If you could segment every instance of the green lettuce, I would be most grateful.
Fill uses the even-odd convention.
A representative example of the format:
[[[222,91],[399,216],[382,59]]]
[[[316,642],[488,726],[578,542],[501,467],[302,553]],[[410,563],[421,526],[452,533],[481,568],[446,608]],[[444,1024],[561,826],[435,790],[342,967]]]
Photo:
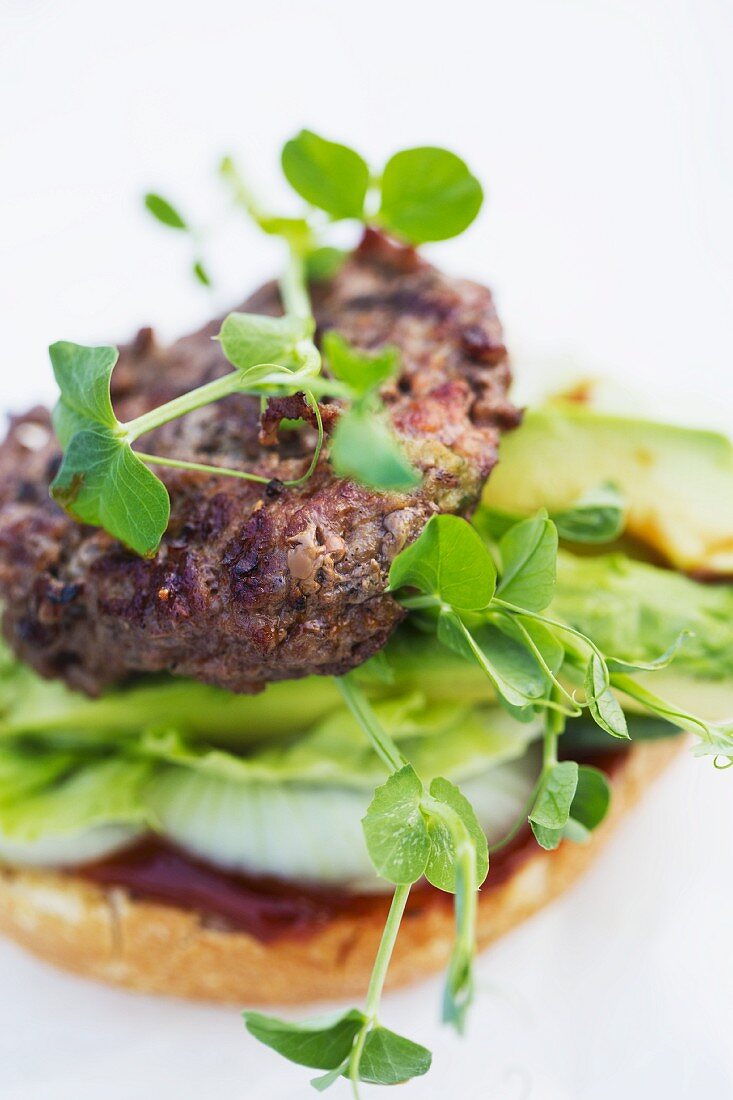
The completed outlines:
[[[371,748],[354,718],[345,709],[329,716],[291,743],[254,750],[243,756],[192,743],[175,730],[149,731],[140,741],[139,751],[161,762],[171,763],[231,781],[277,784],[291,783],[314,785],[330,784],[370,791],[385,778],[384,767]],[[522,755],[529,743],[541,734],[541,722],[520,725],[504,712],[493,706],[432,705],[419,695],[415,694],[375,704],[375,713],[385,729],[398,742],[407,759],[428,779],[443,773],[458,782],[485,771],[489,767]]]
[[[57,750],[5,745],[0,748],[0,835],[19,843],[32,842],[43,836],[66,836],[109,824],[140,825],[149,823],[150,815],[145,802],[145,788],[155,768],[151,761],[118,755],[104,758],[86,757]]]
[[[101,857],[146,830],[160,831],[225,866],[328,881],[376,880],[364,846],[360,823],[375,787],[384,779],[384,769],[350,714],[342,709],[285,745],[263,746],[242,755],[189,740],[179,730],[149,729],[133,742],[68,750],[20,737],[0,744],[0,857],[11,862],[62,865]],[[486,825],[501,835],[519,812],[535,780],[540,757],[527,755],[527,746],[540,735],[541,723],[519,726],[498,708],[429,704],[417,694],[375,704],[375,712],[403,748],[406,756],[429,778],[442,773],[476,788]]]

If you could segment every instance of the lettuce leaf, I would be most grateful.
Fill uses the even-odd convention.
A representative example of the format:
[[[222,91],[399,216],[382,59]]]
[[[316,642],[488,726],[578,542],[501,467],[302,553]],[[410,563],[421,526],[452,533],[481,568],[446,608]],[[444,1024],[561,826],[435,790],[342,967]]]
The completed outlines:
[[[0,745],[0,857],[14,862],[56,866],[98,858],[148,829],[163,832],[188,849],[224,867],[316,881],[350,883],[380,888],[366,851],[360,822],[384,771],[349,714],[344,713],[321,721],[312,731],[286,746],[256,750],[244,756],[190,742],[177,730],[147,731],[134,747],[125,744],[112,756],[86,750],[46,749],[22,742]],[[465,782],[465,790],[474,789],[482,809],[482,824],[496,837],[508,829],[527,798],[539,769],[539,752],[526,753],[529,742],[540,734],[540,724],[519,726],[497,708],[430,707],[418,695],[376,705],[380,718],[394,731],[406,753],[429,779],[440,772]]]
[[[60,866],[81,863],[100,858],[131,842],[152,823],[145,792],[154,767],[149,762],[120,756],[103,758],[28,745],[8,746],[0,746],[0,858],[19,865]]]
[[[241,783],[327,785],[370,791],[384,779],[384,769],[352,715],[343,710],[321,721],[310,731],[287,745],[253,751],[243,756],[192,743],[174,729],[150,731],[141,739],[139,751],[160,761],[174,764],[211,776]],[[416,693],[397,700],[375,704],[375,714],[423,778],[445,775],[458,782],[522,755],[530,742],[541,734],[541,721],[522,726],[496,707],[461,707],[454,704],[432,705]]]
[[[120,756],[103,759],[86,759],[59,752],[35,752],[3,746],[0,750],[0,831],[4,837],[20,842],[33,841],[43,835],[65,835],[107,824],[145,824],[151,819],[145,803],[145,788],[155,768],[151,761]]]

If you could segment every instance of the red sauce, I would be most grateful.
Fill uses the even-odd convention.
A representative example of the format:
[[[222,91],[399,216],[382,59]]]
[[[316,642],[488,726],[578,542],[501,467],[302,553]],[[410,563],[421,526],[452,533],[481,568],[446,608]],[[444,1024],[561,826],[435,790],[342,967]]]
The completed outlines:
[[[306,933],[316,929],[339,914],[357,914],[383,904],[383,898],[345,892],[270,878],[227,872],[194,857],[167,841],[149,837],[131,848],[115,854],[99,862],[76,869],[74,873],[101,885],[125,888],[135,897],[169,904],[198,911],[214,924],[246,931],[263,942]]]
[[[103,886],[125,888],[134,898],[150,900],[198,912],[209,925],[244,931],[263,942],[311,934],[336,917],[379,913],[386,916],[390,896],[350,893],[340,890],[224,871],[194,857],[163,839],[149,838],[102,861],[75,869],[74,873]],[[537,849],[531,831],[526,827],[512,842],[492,856],[490,873],[482,889],[482,896],[501,886]],[[406,913],[414,915],[436,905],[452,905],[452,898],[426,884],[418,884],[411,893]],[[586,760],[612,775],[625,757],[623,750]]]
[[[102,861],[75,869],[75,874],[103,886],[124,888],[135,898],[155,901],[199,912],[210,925],[244,931],[263,942],[308,935],[338,916],[354,916],[388,912],[390,895],[348,893],[342,890],[227,872],[197,859],[166,841],[158,838],[149,838]],[[484,894],[502,884],[536,849],[529,829],[492,857],[491,872],[482,890]],[[415,914],[435,905],[452,904],[450,897],[426,884],[418,884],[412,891],[408,904],[408,913]]]

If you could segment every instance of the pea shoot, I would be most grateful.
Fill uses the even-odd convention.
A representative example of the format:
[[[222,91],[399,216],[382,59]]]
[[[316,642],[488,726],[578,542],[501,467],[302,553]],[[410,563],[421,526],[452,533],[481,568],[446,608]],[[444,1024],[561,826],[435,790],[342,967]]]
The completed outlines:
[[[157,193],[149,192],[144,197],[144,205],[147,210],[159,223],[188,237],[193,247],[193,258],[191,262],[191,271],[194,277],[203,287],[211,288],[212,282],[208,270],[201,256],[202,242],[202,234],[191,227],[174,205]]]
[[[703,752],[733,756],[733,730],[709,724],[672,706],[636,683],[630,673],[666,668],[685,639],[683,634],[660,658],[635,665],[604,654],[589,637],[544,613],[553,598],[559,532],[543,510],[532,518],[503,525],[497,540],[483,539],[475,526],[456,516],[433,516],[417,540],[396,556],[390,571],[390,591],[444,645],[480,667],[498,701],[520,722],[544,718],[542,765],[523,815],[490,851],[498,851],[528,826],[542,849],[553,850],[564,840],[583,844],[607,817],[612,790],[603,771],[558,755],[568,718],[587,712],[602,733],[620,741],[629,739],[629,727],[615,690],[635,699],[652,715],[701,735]],[[426,784],[381,724],[353,672],[336,680],[345,701],[389,776],[377,789],[362,824],[367,850],[377,873],[396,886],[363,1011],[355,1008],[324,1023],[322,1019],[296,1024],[253,1013],[244,1014],[250,1033],[291,1060],[328,1072],[311,1083],[320,1091],[346,1076],[357,1091],[359,1082],[395,1083],[426,1072],[431,1062],[428,1050],[385,1029],[379,1021],[379,1004],[389,962],[412,886],[424,879],[434,887],[454,895],[456,936],[444,987],[442,1019],[461,1032],[472,1000],[478,890],[489,872],[489,848],[472,806],[456,786],[440,776]],[[572,529],[581,540],[618,525],[608,523],[609,494],[597,495],[597,515],[587,499],[581,503],[582,522]],[[643,721],[636,720],[634,728],[643,731]]]
[[[308,205],[304,215],[274,216],[260,207],[229,156],[222,161],[219,175],[235,202],[262,231],[284,242],[289,260],[279,283],[284,316],[276,318],[243,313],[229,314],[217,336],[232,371],[126,423],[119,422],[111,404],[110,383],[118,352],[112,347],[89,348],[67,342],[55,343],[49,351],[60,395],[53,419],[63,451],[63,461],[50,489],[55,500],[80,522],[100,526],[140,555],[153,556],[168,525],[170,508],[167,487],[152,470],[165,467],[265,483],[271,479],[255,472],[179,460],[133,448],[137,441],[155,428],[235,393],[258,395],[264,403],[269,396],[302,393],[313,411],[318,433],[314,451],[301,476],[283,483],[290,488],[310,479],[324,451],[324,433],[318,398],[327,396],[343,403],[330,446],[330,461],[335,473],[378,490],[412,491],[420,484],[421,474],[411,465],[390,425],[378,390],[399,367],[397,353],[388,349],[371,356],[349,347],[337,334],[329,334],[322,354],[314,342],[315,328],[308,283],[332,276],[344,254],[327,242],[329,225],[344,220],[380,227],[409,244],[441,240],[462,232],[475,218],[483,201],[481,187],[459,156],[436,147],[407,150],[393,156],[377,174],[356,151],[306,130],[284,144],[281,158],[283,171],[292,188]],[[198,250],[201,237],[169,200],[152,191],[145,196],[145,206],[157,221],[173,231],[190,235]],[[201,283],[210,285],[210,275],[197,250],[191,269]]]

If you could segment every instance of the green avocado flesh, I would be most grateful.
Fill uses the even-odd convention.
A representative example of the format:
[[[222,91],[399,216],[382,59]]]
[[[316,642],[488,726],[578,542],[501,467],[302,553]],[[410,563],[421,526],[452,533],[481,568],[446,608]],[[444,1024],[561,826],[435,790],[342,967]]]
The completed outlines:
[[[612,483],[620,491],[628,506],[627,533],[680,570],[701,575],[733,577],[733,444],[720,434],[605,414],[579,405],[557,404],[528,412],[520,428],[503,436],[499,463],[485,487],[483,502],[494,509],[523,517],[545,506],[551,513],[564,511],[586,492],[604,483]]]

